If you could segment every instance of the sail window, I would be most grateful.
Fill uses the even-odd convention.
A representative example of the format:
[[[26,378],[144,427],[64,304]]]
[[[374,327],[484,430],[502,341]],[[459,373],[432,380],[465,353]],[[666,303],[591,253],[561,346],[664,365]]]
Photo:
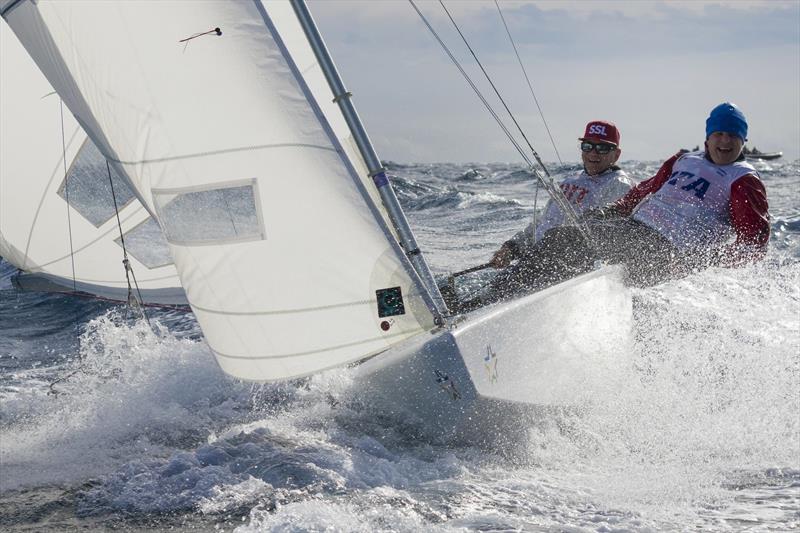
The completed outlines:
[[[151,269],[168,265],[173,263],[168,244],[157,222],[151,217],[124,234],[125,246],[128,253],[141,263]],[[120,237],[114,240],[118,245],[123,246]]]
[[[68,172],[67,177],[58,189],[58,193],[66,202],[67,198],[66,186],[68,185],[68,203],[93,225],[99,227],[115,215],[114,201],[108,177],[108,172],[105,159],[91,140],[87,139]],[[134,198],[134,194],[125,181],[112,167],[111,172],[114,193],[120,210]]]
[[[256,201],[256,179],[230,183],[225,187],[174,189],[152,189],[158,215],[166,233],[166,239],[173,244],[188,245],[198,245],[260,240],[265,238],[259,205]]]

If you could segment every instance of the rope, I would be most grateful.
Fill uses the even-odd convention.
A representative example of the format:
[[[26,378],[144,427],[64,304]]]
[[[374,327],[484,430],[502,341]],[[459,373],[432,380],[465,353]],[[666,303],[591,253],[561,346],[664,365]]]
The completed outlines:
[[[218,36],[222,36],[222,30],[218,27],[213,29],[205,32],[198,33],[186,38],[179,40],[179,42],[186,42],[193,39],[210,34],[214,34]]]
[[[563,162],[558,151],[557,147],[548,124],[544,116],[543,111],[534,92],[531,82],[519,54],[517,47],[509,29],[501,9],[499,3],[495,0],[495,4],[515,53],[519,64],[522,70],[533,99],[536,105],[550,140],[560,164],[563,166]]]
[[[556,186],[549,172],[536,151],[531,145],[488,74],[480,62],[455,21],[441,0],[440,4],[478,64],[498,97],[511,117],[526,142],[537,162],[547,175],[549,179],[547,182],[516,140],[458,61],[416,5],[413,0],[408,0],[428,29],[446,53],[502,130],[528,166],[534,177],[538,180],[565,215],[576,228],[589,246],[594,249],[591,237],[585,227],[578,218],[572,206],[567,200],[560,188]]]
[[[128,293],[127,301],[129,306],[139,311],[141,315],[152,329],[147,313],[144,308],[144,302],[132,267],[128,258],[117,202],[110,169],[110,163],[106,159],[107,170],[116,217],[123,251],[123,263],[125,271]],[[138,298],[134,296],[131,284],[130,277],[133,277],[134,284]]]
[[[557,147],[550,129],[537,98],[531,82],[520,56],[515,42],[511,34],[503,13],[497,0],[495,0],[495,4],[517,59],[529,88],[530,93],[537,108],[552,145],[555,153],[562,167],[564,164]],[[538,202],[538,198],[540,185],[537,179],[535,188],[533,210],[533,232],[535,237],[538,229],[538,218],[537,214]]]
[[[533,166],[530,160],[513,137],[505,125],[491,106],[455,57],[415,4],[413,0],[408,0],[434,37],[435,38],[468,83],[489,113],[490,113],[509,140],[527,164],[531,167]]]
[[[548,190],[567,218],[583,232],[584,228],[579,225],[578,217],[572,206],[564,196],[562,191],[555,184],[549,171],[536,150],[532,146],[524,132],[505,102],[498,90],[472,48],[461,31],[459,27],[445,6],[442,0],[438,1],[458,33],[470,52],[486,78],[498,98],[501,102],[531,151],[534,157],[549,179],[550,180]],[[583,237],[589,242],[588,231]]]
[[[471,46],[461,31],[460,28],[453,18],[449,11],[444,4],[443,0],[439,0],[440,5],[445,12],[467,48],[471,54],[490,85],[503,106],[533,155],[548,177],[550,176],[549,172],[536,151],[532,146],[524,132],[495,85]]]
[[[59,99],[60,107],[61,134],[62,138],[62,158],[64,169],[65,183],[64,187],[65,193],[65,198],[67,205],[68,232],[70,249],[70,256],[72,272],[73,290],[77,292],[76,281],[76,275],[74,257],[74,251],[71,227],[71,212],[69,196],[68,172],[66,160],[66,150],[65,131],[63,109],[63,100]]]
[[[185,52],[188,45],[191,40],[204,36],[208,35],[212,35],[221,36],[222,32],[219,27],[215,27],[214,29],[204,32],[197,33],[186,38],[182,39],[177,42],[181,43],[185,43],[184,46],[183,52]]]

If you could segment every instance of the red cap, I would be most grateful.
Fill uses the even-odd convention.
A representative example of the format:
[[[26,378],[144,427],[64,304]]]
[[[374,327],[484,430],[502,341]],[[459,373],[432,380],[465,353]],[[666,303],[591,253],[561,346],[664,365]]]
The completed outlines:
[[[605,121],[591,121],[586,126],[585,132],[583,137],[578,139],[582,141],[591,141],[608,143],[616,146],[619,145],[620,139],[620,134],[615,124]]]

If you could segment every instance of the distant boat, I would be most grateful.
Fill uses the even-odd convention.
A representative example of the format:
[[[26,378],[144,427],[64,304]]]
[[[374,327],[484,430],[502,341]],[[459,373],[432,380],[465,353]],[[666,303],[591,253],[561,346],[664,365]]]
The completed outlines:
[[[751,150],[746,147],[742,150],[744,154],[747,159],[772,160],[782,157],[782,152],[771,152],[767,153],[759,151],[756,147]]]
[[[761,152],[755,147],[751,150],[744,146],[743,153],[747,159],[756,160],[773,160],[782,157],[782,152]],[[681,148],[681,152],[688,152],[699,151],[700,149],[699,144],[692,149]]]

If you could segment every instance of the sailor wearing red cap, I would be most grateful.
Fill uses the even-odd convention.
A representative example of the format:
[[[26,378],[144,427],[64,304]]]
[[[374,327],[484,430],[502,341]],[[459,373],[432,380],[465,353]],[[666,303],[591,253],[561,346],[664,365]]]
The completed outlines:
[[[579,138],[581,153],[584,169],[579,174],[566,178],[560,183],[560,187],[566,198],[573,206],[578,215],[587,210],[608,204],[618,199],[630,190],[634,183],[616,163],[621,155],[619,130],[614,123],[596,120],[586,124],[584,135]],[[541,239],[546,232],[565,223],[565,215],[554,201],[550,199],[539,220],[534,219],[527,227],[516,234],[495,253],[491,261],[492,266],[499,268],[507,267],[512,260],[522,258],[528,249]]]

